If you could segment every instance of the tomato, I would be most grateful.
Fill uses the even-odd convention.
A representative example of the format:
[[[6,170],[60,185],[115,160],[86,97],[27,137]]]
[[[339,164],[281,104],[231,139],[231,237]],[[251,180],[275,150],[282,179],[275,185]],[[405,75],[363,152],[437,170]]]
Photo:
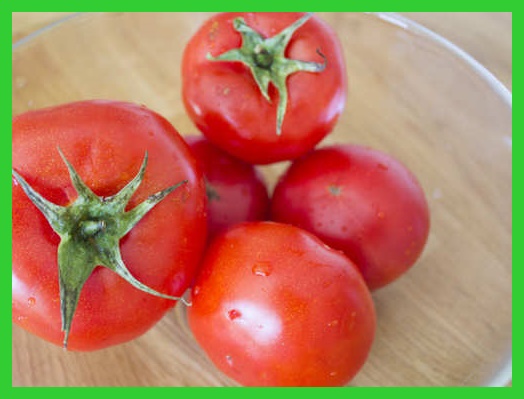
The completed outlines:
[[[71,103],[25,113],[15,117],[12,122],[12,161],[13,165],[12,198],[12,310],[13,322],[44,339],[72,350],[85,351],[99,349],[131,340],[148,330],[176,303],[172,298],[181,296],[192,281],[205,243],[206,229],[205,207],[206,201],[203,176],[188,146],[167,120],[145,107],[132,104],[99,100]],[[65,214],[59,222],[52,219]],[[144,206],[152,208],[146,214]],[[39,195],[44,198],[33,201]]]
[[[256,167],[230,155],[212,144],[204,136],[184,136],[186,141],[202,167],[205,175],[208,200],[208,238],[212,239],[217,233],[240,222],[249,221],[264,220],[268,218],[270,202],[268,192],[263,176]]]
[[[213,143],[229,153],[250,163],[265,164],[296,158],[311,149],[333,129],[346,103],[347,85],[345,63],[341,46],[335,32],[317,16],[301,13],[220,13],[207,20],[187,43],[182,59],[182,95],[188,113],[200,131]]]
[[[339,144],[317,149],[293,163],[281,177],[274,190],[271,207],[272,219],[297,225],[315,234],[330,246],[343,251],[357,264],[370,288],[375,289],[385,286],[402,275],[414,264],[421,254],[428,238],[430,221],[428,205],[423,190],[413,173],[392,156],[374,149],[356,145]]]
[[[239,224],[216,237],[206,253],[192,293],[192,306],[187,308],[189,325],[195,337],[214,364],[227,375],[244,386],[337,386],[347,384],[365,363],[374,339],[376,319],[371,295],[356,267],[345,255],[328,247],[312,234],[291,225],[264,221]]]

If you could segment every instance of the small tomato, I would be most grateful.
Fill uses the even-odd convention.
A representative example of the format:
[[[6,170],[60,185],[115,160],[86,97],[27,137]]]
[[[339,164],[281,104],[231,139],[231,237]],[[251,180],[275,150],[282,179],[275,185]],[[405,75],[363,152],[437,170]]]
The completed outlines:
[[[206,187],[208,199],[208,235],[209,239],[229,227],[241,222],[263,220],[268,219],[270,202],[267,188],[262,175],[256,167],[230,155],[212,144],[202,136],[186,136],[185,139],[202,167],[206,182]]]
[[[421,254],[428,238],[430,222],[428,204],[423,191],[414,174],[395,158],[377,150],[356,145],[339,144],[317,149],[295,161],[281,177],[275,188],[272,199],[271,211],[273,220],[293,224],[312,232],[332,247],[343,251],[357,264],[370,288],[375,289],[386,285],[401,276],[414,264]]]

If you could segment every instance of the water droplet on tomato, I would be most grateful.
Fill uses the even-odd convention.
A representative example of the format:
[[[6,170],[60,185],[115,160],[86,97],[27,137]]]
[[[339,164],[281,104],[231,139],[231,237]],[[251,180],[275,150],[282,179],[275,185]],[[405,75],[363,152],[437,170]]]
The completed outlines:
[[[355,326],[356,318],[357,314],[354,310],[352,313],[351,311],[350,317],[347,324],[347,328],[350,332]]]
[[[270,275],[272,271],[271,263],[267,262],[257,262],[253,265],[252,269],[252,273],[257,276],[262,276],[266,277]]]
[[[33,307],[36,303],[36,299],[33,297],[29,297],[27,301],[28,308],[29,307]]]
[[[337,371],[331,371],[329,374],[330,377],[334,377],[338,374]]]
[[[235,309],[232,309],[228,311],[228,318],[233,321],[234,320],[241,317],[242,315],[242,314],[239,310]]]
[[[388,166],[382,163],[378,163],[377,166],[379,169],[383,170],[387,170],[389,169]]]
[[[298,256],[302,256],[304,255],[306,251],[298,247],[292,246],[290,246],[289,249],[289,251]]]
[[[200,286],[196,285],[193,289],[193,295],[195,296],[199,294],[200,290]]]
[[[17,319],[18,322],[23,322],[29,318],[26,316],[18,316]]]
[[[327,244],[323,243],[322,246],[326,249],[330,251],[333,249]]]
[[[233,362],[232,357],[231,355],[226,355],[225,358],[226,361],[229,366],[231,367],[233,366]]]
[[[330,287],[333,283],[333,281],[327,280],[322,283],[322,288],[326,288]]]
[[[338,326],[339,322],[339,321],[340,320],[337,319],[333,320],[329,322],[328,323],[328,327],[334,327]]]

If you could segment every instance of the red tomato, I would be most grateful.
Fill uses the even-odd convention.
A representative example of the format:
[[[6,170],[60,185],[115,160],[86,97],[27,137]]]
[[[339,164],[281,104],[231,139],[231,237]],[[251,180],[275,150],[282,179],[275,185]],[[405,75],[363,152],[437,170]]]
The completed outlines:
[[[370,293],[354,264],[343,254],[328,247],[310,233],[290,225],[271,222],[252,222],[238,225],[218,236],[212,243],[205,256],[193,290],[192,306],[187,309],[189,325],[197,340],[209,357],[220,370],[241,384],[247,386],[337,386],[347,384],[364,364],[373,342],[376,325],[374,307]]]
[[[206,204],[204,179],[188,146],[167,120],[142,106],[108,101],[85,101],[25,113],[14,118],[12,124],[12,154],[13,169],[47,200],[63,207],[76,204],[79,197],[57,148],[61,150],[85,184],[98,196],[104,197],[101,203],[114,203],[114,196],[136,176],[147,150],[149,160],[141,183],[125,209],[129,211],[145,201],[151,195],[185,180],[185,184],[172,191],[152,209],[107,253],[103,243],[99,254],[94,255],[74,250],[99,241],[103,234],[117,228],[111,220],[89,220],[87,230],[73,229],[69,236],[61,239],[23,190],[19,179],[13,178],[12,191],[12,309],[13,321],[25,329],[57,345],[63,345],[64,334],[61,330],[61,299],[57,250],[60,241],[62,253],[69,249],[72,255],[61,263],[66,266],[81,258],[80,267],[109,257],[118,258],[119,249],[125,266],[136,279],[159,293],[175,296],[181,296],[192,281],[205,242],[206,230],[205,208]],[[177,302],[144,293],[107,268],[96,266],[82,288],[69,335],[68,349],[85,351],[99,349],[133,339],[152,327]],[[61,280],[80,271],[61,270]],[[127,218],[133,217],[135,213],[127,212]],[[77,226],[86,226],[81,219]]]
[[[235,224],[246,221],[266,220],[269,215],[269,207],[270,203],[266,184],[260,172],[256,167],[230,155],[212,144],[202,136],[185,136],[186,140],[203,169],[206,180],[206,184],[208,199],[208,234],[209,240],[219,232]]]
[[[390,283],[409,269],[420,256],[428,237],[430,223],[428,205],[423,191],[414,175],[403,165],[392,157],[376,150],[355,145],[335,145],[316,150],[293,163],[280,179],[274,191],[272,202],[272,219],[297,225],[315,234],[332,247],[343,251],[357,264],[370,288],[375,289]]]
[[[298,21],[303,24],[305,13],[220,13],[205,22],[188,43],[183,54],[182,68],[183,100],[189,115],[203,134],[213,143],[228,152],[250,163],[264,164],[296,158],[311,149],[332,130],[346,103],[347,87],[345,63],[341,46],[335,32],[325,23],[314,15],[302,25],[292,25]],[[283,31],[288,35],[276,47],[275,38]],[[243,40],[242,36],[235,28],[238,24],[248,37]],[[302,67],[303,69],[286,76],[284,71]],[[257,71],[261,85],[257,84],[252,70]],[[243,43],[243,55],[238,56],[238,49]],[[251,69],[246,63],[251,60],[256,60]],[[231,61],[233,57],[242,58],[240,62]],[[245,24],[240,23],[237,17],[242,17]],[[291,25],[294,30],[283,30]],[[208,55],[214,56],[214,60],[208,59]]]

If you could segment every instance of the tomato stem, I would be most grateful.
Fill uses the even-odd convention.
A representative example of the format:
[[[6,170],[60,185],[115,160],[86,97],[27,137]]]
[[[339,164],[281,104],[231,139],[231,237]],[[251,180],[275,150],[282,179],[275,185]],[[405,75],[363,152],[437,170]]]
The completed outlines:
[[[221,198],[218,192],[206,178],[205,180],[206,195],[209,202],[210,201],[219,201]]]
[[[269,83],[272,83],[279,93],[279,103],[277,108],[276,134],[281,136],[283,120],[287,109],[288,93],[286,82],[288,76],[300,71],[317,73],[323,71],[326,66],[326,58],[319,52],[324,59],[324,63],[309,62],[285,58],[285,51],[294,33],[311,18],[312,14],[308,13],[273,37],[264,38],[257,32],[247,25],[242,17],[236,18],[233,22],[234,29],[242,35],[242,47],[229,50],[215,57],[208,53],[207,58],[212,61],[222,61],[241,62],[249,68],[263,96],[267,101],[271,102],[268,92]]]
[[[265,48],[260,45],[257,45],[254,50],[254,61],[257,66],[261,68],[268,69],[270,68],[273,63],[274,59],[274,57],[269,50]]]
[[[64,333],[63,346],[67,348],[69,335],[74,314],[76,310],[82,287],[97,266],[101,266],[111,269],[136,288],[152,295],[171,300],[180,300],[188,306],[184,299],[160,293],[137,280],[126,267],[122,259],[118,241],[129,232],[149,211],[169,194],[188,181],[185,180],[152,195],[128,212],[125,209],[129,201],[143,180],[148,158],[147,151],[138,173],[121,191],[110,197],[99,197],[85,184],[59,148],[58,150],[68,169],[71,180],[79,197],[69,206],[59,206],[47,200],[34,190],[20,174],[13,170],[13,175],[29,198],[45,217],[53,229],[61,237],[58,249],[58,262],[62,329]]]

